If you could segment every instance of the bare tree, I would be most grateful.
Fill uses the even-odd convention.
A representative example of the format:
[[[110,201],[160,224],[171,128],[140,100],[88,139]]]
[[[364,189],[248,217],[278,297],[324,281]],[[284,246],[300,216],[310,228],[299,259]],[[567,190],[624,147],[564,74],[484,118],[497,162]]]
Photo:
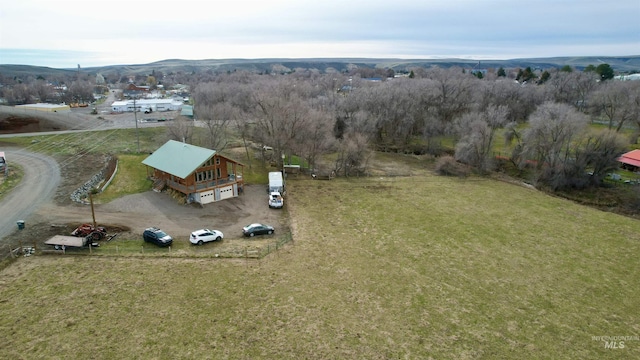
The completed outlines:
[[[235,131],[242,140],[245,151],[246,158],[250,169],[252,165],[251,162],[251,157],[249,151],[249,143],[250,132],[249,121],[247,121],[245,114],[240,113],[240,111],[236,109],[238,112],[234,118],[232,119],[231,124]]]
[[[587,108],[588,100],[589,96],[594,90],[598,84],[598,75],[594,72],[582,72],[576,77],[574,87],[578,99],[576,105],[579,111],[583,111]]]
[[[570,180],[572,163],[575,162],[576,144],[575,140],[579,138],[588,125],[588,118],[569,105],[547,102],[539,107],[529,118],[529,128],[524,131],[523,144],[523,160],[535,160],[537,181],[549,185],[555,190],[569,185],[568,180]],[[524,161],[521,165],[525,165]]]
[[[52,87],[44,80],[40,79],[32,83],[29,87],[31,93],[37,97],[40,102],[47,102],[53,99],[54,92]]]
[[[359,90],[357,95],[361,102],[361,109],[367,113],[370,121],[374,124],[374,133],[371,134],[375,146],[386,151],[405,151],[409,144],[412,136],[415,135],[414,129],[415,121],[413,117],[416,113],[413,109],[417,104],[410,86],[414,84],[409,81],[401,81],[387,82],[371,87],[363,88]]]
[[[522,156],[523,148],[523,131],[519,127],[517,122],[511,122],[506,124],[503,132],[505,144],[507,146],[511,146],[512,148],[511,154],[508,156],[510,162],[517,168],[521,166],[523,158]]]
[[[271,146],[274,150],[275,154],[290,154],[295,145],[296,135],[302,128],[305,128],[309,118],[308,116],[310,109],[308,105],[298,94],[290,82],[280,81],[278,83],[269,85],[265,87],[256,87],[256,91],[253,94],[253,100],[256,104],[255,113],[255,128],[254,137],[264,144]],[[279,162],[281,161],[278,156],[275,160]]]
[[[166,125],[167,133],[168,137],[173,140],[180,141],[188,143],[192,143],[193,137],[193,131],[194,125],[193,120],[183,116],[178,116],[175,120]]]
[[[590,185],[601,185],[607,174],[615,170],[619,167],[618,159],[619,155],[625,151],[625,142],[622,136],[616,132],[608,129],[604,131],[593,131],[585,135],[577,148],[575,157],[577,166],[576,177],[580,178],[587,177]],[[587,171],[589,176],[584,176]]]
[[[94,101],[93,91],[95,84],[93,79],[92,81],[86,80],[79,80],[72,82],[65,94],[65,101],[69,103],[75,102],[84,103],[88,103]]]
[[[508,109],[508,122],[524,122],[537,106],[544,102],[544,87],[519,84],[513,80],[499,79],[494,82],[485,81],[480,83],[476,88],[476,95],[478,107],[483,110],[489,106],[498,104],[504,106]]]
[[[586,100],[590,95],[597,83],[597,78],[594,73],[584,72],[566,71],[563,70],[554,72],[550,80],[545,84],[546,88],[549,93],[548,100],[560,103],[566,103],[574,106],[582,112],[585,108]]]
[[[627,122],[631,122],[639,118],[640,114],[640,84],[636,81],[608,81],[599,85],[598,89],[591,94],[589,101],[593,115],[600,115],[607,119],[609,129],[615,129],[618,133]]]
[[[3,96],[7,101],[11,105],[18,105],[27,104],[31,102],[32,96],[31,92],[25,84],[20,83],[16,84],[9,88],[3,88],[2,91]]]
[[[472,96],[473,85],[478,79],[463,73],[461,69],[453,67],[449,69],[435,68],[430,70],[428,73],[429,78],[435,82],[435,96],[428,105],[434,109],[438,119],[446,126],[452,123],[453,120],[468,110]]]
[[[368,167],[369,160],[373,157],[373,152],[368,147],[368,140],[363,134],[351,132],[348,132],[343,139],[338,142],[337,147],[337,157],[334,164],[334,170],[336,174],[342,174],[346,177],[356,175],[365,174]]]
[[[457,123],[458,127],[458,131],[461,135],[461,139],[456,145],[455,156],[457,160],[466,163],[475,167],[482,172],[490,171],[494,169],[494,157],[492,153],[496,131],[506,124],[508,110],[504,107],[489,106],[484,112],[477,112],[464,114]]]
[[[205,143],[208,148],[221,151],[227,147],[229,141],[228,138],[228,130],[229,124],[235,117],[235,113],[238,111],[229,103],[218,103],[212,105],[200,106],[198,107],[199,121],[203,124],[206,131],[206,136]]]
[[[329,151],[335,142],[335,140],[331,133],[331,123],[332,119],[328,113],[315,110],[309,112],[309,121],[300,130],[296,135],[296,139],[292,150],[307,160],[310,169],[314,169],[318,158]]]

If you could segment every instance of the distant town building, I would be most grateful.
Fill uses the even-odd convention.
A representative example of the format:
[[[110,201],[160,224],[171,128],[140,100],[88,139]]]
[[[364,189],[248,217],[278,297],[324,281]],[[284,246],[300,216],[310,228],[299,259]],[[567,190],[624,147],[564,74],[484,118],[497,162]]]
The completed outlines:
[[[58,104],[40,103],[35,104],[17,105],[14,107],[22,109],[39,111],[48,112],[56,112],[61,111],[70,110],[70,106],[65,104]]]
[[[116,101],[112,103],[111,107],[113,112],[134,112],[134,101],[137,112],[171,111],[180,111],[184,103],[182,101],[178,101],[174,99],[141,99],[139,100],[132,100]]]
[[[628,75],[623,75],[615,76],[614,79],[617,80],[627,81],[630,80],[640,80],[640,74],[630,74]]]
[[[138,86],[132,83],[131,83],[124,89],[123,90],[123,96],[126,97],[143,97],[150,93],[150,87],[148,86]]]

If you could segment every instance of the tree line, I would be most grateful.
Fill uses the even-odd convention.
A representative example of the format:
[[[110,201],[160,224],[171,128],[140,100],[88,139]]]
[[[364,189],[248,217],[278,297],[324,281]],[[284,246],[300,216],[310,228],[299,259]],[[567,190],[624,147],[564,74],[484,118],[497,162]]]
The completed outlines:
[[[179,79],[191,86],[197,119],[205,125],[207,135],[200,145],[220,150],[229,145],[231,134],[239,135],[245,145],[255,143],[273,148],[274,154],[302,157],[310,168],[332,171],[344,176],[365,174],[373,151],[383,151],[420,154],[448,155],[480,172],[493,171],[503,160],[531,173],[533,182],[556,189],[598,186],[607,174],[617,166],[616,158],[632,143],[636,143],[640,132],[640,81],[613,81],[613,70],[605,64],[578,71],[570,67],[540,71],[529,68],[478,72],[456,67],[446,68],[414,68],[407,71],[408,76],[392,77],[393,72],[353,69],[348,72],[322,73],[313,70],[299,69],[287,74],[258,74],[247,72],[205,73]],[[170,129],[170,136],[181,140],[194,137],[189,122],[177,121]],[[3,87],[3,97],[11,90],[15,96],[30,86],[33,94],[41,84],[37,81],[30,85]],[[90,89],[91,78],[74,81],[69,88]],[[498,157],[494,150],[497,146],[510,150]],[[153,73],[145,78],[166,79],[163,74]],[[331,163],[319,161],[331,153]]]
[[[640,132],[640,81],[614,81],[606,67],[578,71],[566,68],[541,72],[514,70],[510,75],[503,69],[480,76],[461,68],[412,69],[409,76],[371,81],[357,73],[322,74],[310,71],[301,71],[286,75],[259,75],[247,73],[222,74],[210,81],[198,83],[194,90],[195,112],[208,130],[208,146],[219,149],[226,144],[228,129],[233,129],[245,140],[272,147],[276,154],[297,155],[307,160],[311,168],[324,167],[341,175],[351,176],[365,173],[373,150],[418,154],[449,155],[481,172],[493,171],[502,157],[519,169],[528,169],[536,183],[556,189],[596,186],[617,166],[616,158],[632,143],[636,143]],[[494,149],[497,145],[510,151],[497,159]],[[318,160],[330,153],[334,155],[330,164]]]

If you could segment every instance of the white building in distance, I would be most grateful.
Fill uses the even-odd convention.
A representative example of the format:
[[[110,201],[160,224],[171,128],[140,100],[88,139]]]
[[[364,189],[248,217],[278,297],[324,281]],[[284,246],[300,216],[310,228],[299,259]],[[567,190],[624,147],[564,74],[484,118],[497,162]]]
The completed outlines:
[[[135,101],[135,106],[138,112],[142,112],[147,113],[155,111],[178,111],[182,109],[183,102],[172,99],[141,99]],[[126,100],[124,101],[116,101],[112,103],[112,112],[134,112],[134,100]]]

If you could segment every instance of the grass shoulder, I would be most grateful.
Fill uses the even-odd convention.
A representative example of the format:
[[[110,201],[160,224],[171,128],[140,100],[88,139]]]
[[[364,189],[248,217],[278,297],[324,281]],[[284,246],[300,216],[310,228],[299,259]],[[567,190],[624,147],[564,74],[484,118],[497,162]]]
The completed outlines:
[[[7,174],[5,175],[1,175],[0,180],[0,200],[10,193],[12,189],[16,187],[21,181],[24,175],[23,169],[18,165],[12,164]]]

